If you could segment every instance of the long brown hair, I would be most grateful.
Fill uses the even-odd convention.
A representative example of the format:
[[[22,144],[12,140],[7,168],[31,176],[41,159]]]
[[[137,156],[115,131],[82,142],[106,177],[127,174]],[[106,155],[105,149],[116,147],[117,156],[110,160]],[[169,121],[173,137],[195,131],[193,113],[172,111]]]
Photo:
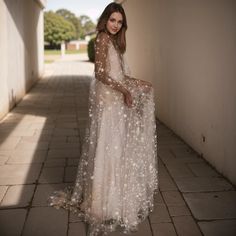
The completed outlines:
[[[116,42],[121,53],[124,53],[126,50],[126,36],[125,34],[128,27],[127,26],[127,21],[125,12],[121,4],[116,3],[112,2],[114,3],[111,3],[105,8],[98,21],[96,29],[97,29],[99,35],[100,32],[107,32],[107,30],[106,25],[112,13],[117,12],[118,12],[122,15],[123,21],[122,26],[120,30],[115,36]]]

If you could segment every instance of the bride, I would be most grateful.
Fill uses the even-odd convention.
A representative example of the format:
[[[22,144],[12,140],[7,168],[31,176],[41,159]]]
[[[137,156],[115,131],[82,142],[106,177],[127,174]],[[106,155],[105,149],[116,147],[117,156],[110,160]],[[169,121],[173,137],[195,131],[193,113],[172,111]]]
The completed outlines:
[[[76,178],[74,186],[53,193],[49,199],[49,205],[58,208],[64,208],[75,213],[89,224],[89,236],[104,234],[116,230],[118,225],[126,233],[137,231],[139,223],[146,219],[153,207],[153,197],[158,187],[156,145],[156,130],[154,113],[153,90],[152,85],[148,82],[131,77],[123,55],[126,49],[125,33],[127,29],[126,15],[121,5],[116,3],[110,3],[103,12],[97,24],[97,36],[95,42],[95,77],[91,82],[89,98],[89,123],[86,133]]]

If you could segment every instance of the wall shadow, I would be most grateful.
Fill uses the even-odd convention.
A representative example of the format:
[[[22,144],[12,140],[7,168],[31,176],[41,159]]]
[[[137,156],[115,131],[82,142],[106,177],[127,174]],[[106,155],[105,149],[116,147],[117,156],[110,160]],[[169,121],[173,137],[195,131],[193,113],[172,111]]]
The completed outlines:
[[[21,100],[23,95],[28,92],[38,79],[41,75],[42,71],[42,62],[39,61],[40,55],[43,52],[39,52],[39,48],[44,46],[39,36],[40,27],[39,26],[42,19],[41,10],[34,0],[26,4],[20,1],[11,1],[3,0],[6,7],[6,24],[9,26],[6,31],[7,44],[5,45],[9,58],[4,65],[6,68],[7,73],[6,74],[7,78],[2,78],[7,81],[7,88],[8,98],[4,99],[9,101],[8,103],[9,110],[16,106],[17,103]]]
[[[86,75],[55,75],[38,81],[38,82],[17,106],[11,111],[12,119],[7,119],[0,124],[0,130],[6,130],[4,138],[10,137],[17,140],[15,147],[6,151],[6,159],[4,164],[11,168],[8,169],[26,173],[17,175],[16,173],[9,173],[12,178],[5,178],[5,185],[9,186],[4,198],[0,206],[0,211],[14,209],[27,209],[27,211],[33,207],[40,207],[40,210],[47,206],[47,200],[50,194],[55,190],[63,189],[66,186],[73,185],[76,175],[83,137],[88,117],[88,103],[89,85],[92,77]],[[21,129],[17,130],[17,126],[23,122],[26,126]],[[48,225],[40,225],[42,229]],[[42,213],[42,218],[46,217],[43,212]],[[14,198],[11,194],[15,194]]]

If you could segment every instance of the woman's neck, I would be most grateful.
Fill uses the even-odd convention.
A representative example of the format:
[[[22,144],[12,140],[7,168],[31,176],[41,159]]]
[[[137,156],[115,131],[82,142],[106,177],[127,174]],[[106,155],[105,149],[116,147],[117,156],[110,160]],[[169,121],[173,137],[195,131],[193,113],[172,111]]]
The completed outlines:
[[[109,31],[105,30],[104,32],[107,34],[114,46],[116,50],[120,52],[117,41],[117,34],[115,35],[111,34]]]
[[[116,40],[117,36],[117,34],[114,35],[109,32],[109,31],[105,29],[104,31],[111,39]]]

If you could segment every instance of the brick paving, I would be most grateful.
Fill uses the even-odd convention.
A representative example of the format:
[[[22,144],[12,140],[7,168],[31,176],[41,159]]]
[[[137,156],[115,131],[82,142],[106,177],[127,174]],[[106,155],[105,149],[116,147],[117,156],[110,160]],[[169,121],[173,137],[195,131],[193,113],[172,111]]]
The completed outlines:
[[[93,65],[87,61],[86,55],[66,55],[63,60],[58,60],[54,63],[46,65],[44,78],[40,80],[16,107],[0,122],[0,236],[86,236],[86,226],[74,216],[63,210],[57,210],[47,206],[47,197],[52,191],[63,188],[74,181],[80,152],[82,139],[86,123],[88,94],[90,77],[93,72]],[[131,235],[138,236],[197,236],[201,235],[212,236],[231,236],[236,235],[236,194],[235,187],[222,176],[170,130],[158,121],[158,144],[160,192],[155,201],[155,210],[146,221],[141,224],[138,232]],[[123,234],[116,232],[110,235],[114,236]]]

